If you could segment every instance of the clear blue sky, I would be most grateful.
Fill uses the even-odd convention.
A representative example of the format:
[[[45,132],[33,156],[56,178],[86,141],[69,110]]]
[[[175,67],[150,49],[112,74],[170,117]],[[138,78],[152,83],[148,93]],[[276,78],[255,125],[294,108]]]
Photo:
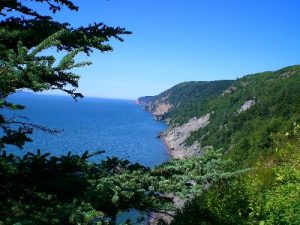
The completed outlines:
[[[78,13],[64,11],[56,16],[59,20],[67,21],[75,26],[87,24],[91,22],[102,22],[112,26],[123,26],[134,33],[125,37],[124,43],[111,42],[114,48],[114,52],[103,54],[96,52],[90,58],[94,65],[80,70],[82,77],[80,84],[80,90],[87,96],[134,99],[140,96],[157,94],[168,88],[182,81],[232,79],[247,74],[269,70],[275,70],[289,65],[300,64],[300,0],[294,0],[108,0],[78,0],[74,2],[81,8]]]

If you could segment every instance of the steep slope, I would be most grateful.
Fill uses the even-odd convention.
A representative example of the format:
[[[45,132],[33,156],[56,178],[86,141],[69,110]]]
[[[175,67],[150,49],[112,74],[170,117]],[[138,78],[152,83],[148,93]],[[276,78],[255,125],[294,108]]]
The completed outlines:
[[[226,91],[232,88],[233,81],[229,80],[225,80],[221,81],[211,81],[207,82],[203,81],[195,82],[187,82],[181,83],[171,88],[156,96],[148,96],[139,98],[137,102],[144,105],[147,110],[151,111],[156,118],[165,120],[171,127],[168,131],[162,133],[161,137],[165,142],[169,149],[170,154],[174,158],[185,158],[202,153],[200,145],[198,141],[195,141],[189,146],[185,144],[186,141],[193,132],[195,132],[204,127],[209,123],[210,113],[206,113],[206,116],[200,113],[203,106],[207,105],[212,100]]]
[[[177,123],[182,124],[187,121],[191,118],[195,116],[199,116],[199,111],[198,107],[205,104],[210,100],[219,95],[225,90],[229,88],[234,81],[230,80],[225,80],[221,81],[198,81],[184,82],[177,85],[167,90],[156,96],[148,96],[139,98],[138,102],[146,106],[144,107],[152,112],[158,119],[163,119],[167,121],[171,121],[173,126]]]
[[[300,110],[300,66],[292,66],[276,71],[259,73],[245,76],[235,81],[190,82],[186,82],[178,85],[156,96],[147,99],[145,106],[149,110],[154,112],[163,105],[168,106],[159,116],[169,122],[172,127],[179,127],[186,123],[195,117],[200,118],[209,114],[210,116],[209,121],[205,126],[201,126],[197,129],[190,131],[186,138],[181,144],[183,146],[192,146],[196,143],[199,143],[198,150],[206,146],[212,146],[215,148],[223,148],[225,152],[230,152],[240,158],[247,161],[255,160],[258,155],[266,153],[271,141],[270,134],[286,128],[294,122],[299,120]],[[138,100],[143,101],[144,97]]]
[[[224,178],[216,182],[210,181],[201,192],[194,192],[195,196],[183,208],[179,210],[172,224],[198,225],[233,224],[269,224],[300,224],[300,70],[300,66],[291,66],[276,71],[259,73],[245,76],[235,81],[203,82],[189,82],[177,85],[157,96],[147,98],[145,105],[148,110],[153,111],[160,103],[167,103],[172,106],[159,116],[170,124],[170,129],[161,135],[169,147],[171,155],[175,158],[188,158],[179,161],[180,167],[185,171],[184,175],[191,172],[184,167],[185,163],[204,159],[191,156],[212,152],[210,149],[219,149],[222,154],[222,163],[229,162],[229,166],[223,167],[236,171],[245,171],[229,179],[225,173]],[[213,165],[209,168],[210,174],[216,174],[215,169]]]

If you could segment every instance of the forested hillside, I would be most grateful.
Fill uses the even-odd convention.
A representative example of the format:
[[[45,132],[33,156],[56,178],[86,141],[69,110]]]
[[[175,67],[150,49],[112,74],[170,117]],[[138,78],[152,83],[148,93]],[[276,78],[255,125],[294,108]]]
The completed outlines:
[[[84,96],[78,91],[81,67],[92,64],[81,60],[96,50],[103,53],[112,51],[111,40],[123,41],[124,36],[132,33],[126,29],[118,26],[111,27],[99,21],[91,21],[84,25],[84,17],[72,18],[80,8],[70,0],[1,0],[0,6],[0,225],[119,225],[120,214],[124,216],[123,224],[130,225],[152,221],[151,225],[161,224],[246,225],[300,224],[300,66],[292,66],[273,72],[266,72],[245,76],[237,80],[184,82],[156,96],[147,96],[137,100],[158,118],[170,124],[170,129],[160,136],[169,137],[169,142],[177,141],[170,152],[180,148],[180,153],[187,157],[178,158],[151,169],[116,157],[111,157],[95,162],[89,158],[104,152],[100,151],[77,153],[79,149],[73,149],[68,154],[55,156],[40,149],[23,154],[9,151],[8,144],[22,149],[31,140],[34,131],[42,131],[57,135],[58,130],[29,122],[33,119],[22,116],[7,116],[5,112],[21,112],[27,105],[11,102],[10,96],[21,91],[41,92],[55,90],[68,94],[76,100]],[[180,20],[171,23],[181,30],[168,29],[170,22],[165,23],[156,18],[163,27],[146,23],[140,17],[130,18],[129,8],[138,11],[135,5],[117,3],[119,9],[106,11],[117,24],[116,16],[138,22],[152,34],[158,34],[158,39],[136,28],[137,33],[146,35],[148,46],[138,41],[136,46],[129,46],[129,55],[121,55],[124,59],[138,56],[131,51],[143,45],[142,61],[134,61],[131,72],[144,73],[138,68],[166,67],[164,59],[175,59],[186,68],[191,65],[181,60],[185,56],[179,47],[197,62],[197,57],[189,50],[194,49],[197,55],[201,52],[197,48],[203,30],[177,15],[179,11],[193,15],[186,8],[173,11]],[[265,25],[248,37],[253,43],[263,35],[267,41],[272,40],[274,29],[270,29],[270,38],[260,32],[276,27],[277,33],[289,37],[298,35],[279,28],[277,19],[271,27],[262,19],[239,10],[239,16],[247,15],[259,22]],[[218,7],[227,14],[223,4],[212,3],[211,7],[213,19],[223,28],[211,26],[212,30],[220,30],[224,33],[206,34],[209,39],[217,36],[229,40],[229,30],[214,15]],[[108,74],[102,65],[95,73],[106,74],[105,79],[116,72],[111,71],[112,65],[121,69],[120,75],[127,74],[122,65],[128,65],[118,60],[111,63],[103,63],[109,67]],[[89,16],[98,16],[108,8],[97,7],[95,2],[86,4]],[[281,43],[276,43],[288,50],[292,49],[296,52],[295,43],[283,38]],[[166,45],[173,33],[184,34],[170,46]],[[147,65],[144,56],[154,56],[158,63]],[[243,50],[228,47],[232,56],[243,54]],[[283,5],[277,8],[272,4],[273,15],[281,15]],[[141,217],[137,221],[131,215],[132,210],[136,210]],[[210,65],[226,64],[213,57]],[[99,87],[94,77],[87,88]],[[152,18],[157,8],[155,4],[155,11],[143,6]],[[180,55],[174,55],[166,49],[179,49]],[[298,31],[290,21],[281,27],[292,25],[290,31]],[[142,154],[134,144],[132,154]],[[86,111],[77,117],[85,122]],[[277,52],[263,50],[270,57]],[[195,37],[195,43],[189,39],[183,40],[182,37]],[[263,11],[267,19],[276,17]],[[280,53],[287,60],[291,60],[284,51]],[[74,126],[73,131],[89,129]],[[206,49],[219,49],[214,44]],[[249,31],[247,24],[241,23],[242,27]],[[189,29],[182,33],[182,27],[193,27]],[[156,48],[161,54],[151,54]],[[78,143],[87,141],[83,138],[78,138]],[[177,69],[172,62],[168,68]],[[226,19],[226,15],[219,14],[219,18]],[[201,31],[196,35],[187,31]],[[168,18],[163,10],[162,18]],[[121,89],[123,99],[126,90]],[[191,152],[184,155],[186,148]],[[168,10],[171,3],[165,3]],[[79,5],[86,1],[76,1]],[[120,16],[124,10],[126,17]],[[236,63],[236,58],[231,58],[232,62]],[[110,129],[117,134],[118,129]],[[245,61],[252,57],[246,55]],[[223,43],[216,39],[214,43]],[[293,15],[288,10],[286,15]],[[253,51],[255,58],[258,53]],[[111,83],[105,80],[105,85]],[[53,103],[52,107],[59,107]]]
[[[255,157],[258,149],[266,149],[270,147],[271,141],[270,134],[286,129],[294,122],[299,121],[300,109],[300,66],[292,66],[273,72],[266,72],[245,76],[235,81],[190,82],[184,82],[152,98],[148,97],[146,107],[165,102],[169,102],[172,106],[166,113],[162,115],[163,119],[169,120],[172,126],[185,123],[194,116],[199,117],[211,112],[210,122],[206,127],[195,132],[188,138],[187,143],[191,144],[195,141],[201,141],[202,146],[212,146],[216,148],[222,148],[226,151],[239,149],[243,149],[243,157]],[[143,102],[143,97],[139,99]]]
[[[300,179],[299,123],[300,119],[300,66],[291,66],[277,71],[259,73],[245,76],[235,81],[203,82],[188,82],[180,84],[146,102],[146,107],[155,108],[155,104],[163,102],[171,104],[170,109],[160,117],[166,120],[174,127],[185,123],[193,117],[200,117],[209,113],[210,117],[208,125],[192,133],[186,141],[185,145],[191,145],[196,141],[200,143],[203,149],[211,148],[220,149],[224,153],[223,160],[228,160],[232,162],[231,166],[234,170],[252,168],[242,176],[216,183],[197,197],[186,207],[184,212],[179,214],[173,224],[300,224],[300,197],[299,193]]]
[[[209,101],[213,99],[222,93],[225,89],[229,88],[234,81],[230,80],[225,80],[221,81],[197,81],[187,82],[181,83],[167,90],[156,96],[148,96],[139,98],[138,101],[143,104],[151,111],[156,108],[161,104],[167,103],[173,106],[167,112],[162,115],[164,119],[171,119],[172,125],[178,124],[182,124],[183,122],[187,122],[188,119],[194,116],[200,116],[199,112],[202,112],[202,107],[206,105]]]

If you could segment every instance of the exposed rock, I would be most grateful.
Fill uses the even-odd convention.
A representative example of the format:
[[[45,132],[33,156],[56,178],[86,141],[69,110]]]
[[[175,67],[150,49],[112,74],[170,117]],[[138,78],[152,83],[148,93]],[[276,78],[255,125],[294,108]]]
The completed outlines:
[[[156,118],[157,119],[161,119],[164,114],[168,112],[172,107],[168,100],[169,99],[169,95],[167,95],[157,99],[155,96],[147,96],[139,98],[136,102],[136,104],[144,105],[144,108],[148,111],[152,112],[152,113]]]
[[[234,86],[230,86],[229,88],[224,91],[222,95],[224,96],[224,95],[233,93],[237,88]]]
[[[174,212],[176,211],[165,211],[167,212],[157,213],[152,213],[152,214],[148,222],[149,222],[150,225],[158,225],[161,220],[165,222],[166,224],[170,224],[172,221],[176,213]],[[172,194],[162,194],[163,199],[164,198],[167,197],[168,199],[172,199],[172,200],[174,204],[175,208],[179,209],[179,210],[183,208],[186,202],[186,200],[184,200],[178,197],[171,193]]]
[[[169,95],[165,95],[167,96],[162,97],[160,101],[163,102],[168,100],[169,99]]]
[[[142,105],[146,106],[144,105],[148,104],[153,101],[154,97],[155,96],[146,96],[138,98],[135,102],[137,104]]]
[[[288,78],[294,74],[298,72],[296,71],[289,71],[285,72],[279,75],[280,78],[285,79],[283,78]]]
[[[198,118],[195,117],[191,119],[187,123],[180,126],[174,127],[176,128],[171,128],[166,132],[162,135],[162,138],[165,142],[169,149],[169,151],[172,157],[175,158],[179,159],[186,158],[190,157],[194,155],[201,154],[200,144],[197,142],[190,146],[186,146],[184,142],[185,142],[192,132],[196,131],[201,128],[205,127],[209,122],[209,120],[210,114],[206,114],[205,116]]]
[[[165,132],[161,132],[157,135],[164,141],[168,147],[170,155],[174,158],[178,159],[187,158],[196,155],[202,154],[199,142],[195,142],[190,146],[186,146],[185,142],[192,132],[196,131],[201,128],[206,126],[209,122],[210,114],[206,114],[205,116],[198,118],[195,117],[191,119],[185,124],[171,128]],[[146,110],[150,111],[158,119],[171,110],[172,106],[168,101],[168,96],[164,96],[159,100],[151,101],[151,98],[147,97],[148,98],[141,99],[139,103],[144,105]],[[158,212],[153,213],[149,219],[149,224],[153,225],[157,225],[160,221],[164,221],[167,225],[171,223],[175,215],[175,211],[165,211],[167,212],[156,213]],[[172,193],[158,193],[160,197],[172,201],[177,209],[182,209],[186,203],[186,199],[181,199]],[[196,183],[193,179],[186,184],[192,186],[196,184]],[[165,120],[165,122],[169,123],[169,120]]]
[[[191,180],[187,182],[186,185],[191,187],[196,185],[198,183],[194,180]]]
[[[161,116],[168,112],[172,106],[170,105],[172,104],[166,103],[160,103],[156,105],[155,106],[152,110],[151,108],[151,110],[154,116]]]
[[[246,86],[250,85],[252,83],[248,81],[246,82],[240,82],[241,86],[245,87]]]
[[[253,99],[246,101],[241,107],[238,111],[238,113],[240,113],[247,110],[252,107],[255,103],[255,100],[251,100]]]
[[[148,224],[153,225],[157,225],[161,222],[159,221],[164,221],[165,224],[171,224],[172,221],[174,216],[175,216],[175,213],[173,212],[168,211],[164,213],[152,213],[152,214],[149,219]]]

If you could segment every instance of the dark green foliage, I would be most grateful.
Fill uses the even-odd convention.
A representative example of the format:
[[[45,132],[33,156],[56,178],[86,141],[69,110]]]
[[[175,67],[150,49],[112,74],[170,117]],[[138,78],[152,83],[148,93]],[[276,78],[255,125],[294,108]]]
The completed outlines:
[[[187,122],[191,118],[195,116],[199,117],[204,114],[200,114],[205,110],[205,107],[209,102],[211,100],[222,93],[226,89],[230,87],[233,81],[227,80],[222,81],[196,82],[188,82],[180,84],[171,89],[170,98],[170,103],[176,107],[167,114],[166,113],[166,117],[170,117],[174,123],[180,123]]]
[[[222,180],[217,182],[186,206],[183,212],[178,213],[173,224],[257,224],[266,224],[270,225],[277,224],[299,224],[300,220],[300,166],[300,126],[294,122],[293,126],[286,131],[282,131],[272,135],[272,140],[271,147],[274,154],[260,158],[249,172],[233,179]]]
[[[206,127],[195,132],[188,138],[187,144],[191,144],[198,140],[204,146],[212,146],[217,149],[221,148],[233,154],[238,160],[249,161],[253,161],[262,153],[269,154],[268,149],[271,143],[270,134],[275,133],[286,128],[295,121],[299,121],[300,109],[300,66],[292,66],[273,72],[267,72],[246,76],[235,81],[190,82],[179,84],[157,96],[151,98],[147,97],[147,102],[164,102],[164,97],[168,96],[167,101],[173,106],[169,112],[163,115],[163,119],[170,120],[171,125],[182,124],[186,122],[194,116],[199,117],[210,113],[210,122]],[[252,100],[256,102],[251,108],[245,111],[239,112],[242,105],[248,100]]]
[[[197,116],[201,116],[206,109],[207,104],[213,99],[218,96],[226,89],[230,87],[233,81],[229,80],[224,80],[222,81],[199,81],[187,82],[181,83],[171,88],[156,96],[150,96],[139,98],[139,101],[145,104],[151,102],[153,103],[158,102],[163,102],[167,101],[169,103],[173,106],[169,112],[162,116],[164,120],[170,118],[172,125],[185,123],[191,118]]]
[[[119,36],[125,34],[129,34],[131,33],[123,28],[117,27],[116,28],[107,26],[102,23],[97,23],[84,27],[74,28],[66,22],[62,23],[53,20],[51,16],[43,16],[38,12],[26,6],[22,1],[14,0],[5,0],[0,2],[0,14],[4,19],[0,23],[2,35],[0,37],[1,49],[12,49],[16,51],[18,49],[17,45],[19,41],[27,48],[30,49],[38,45],[43,40],[55,33],[61,30],[65,30],[67,31],[65,35],[59,38],[60,44],[57,46],[59,50],[64,50],[71,51],[83,47],[86,53],[90,53],[94,48],[102,51],[109,51],[113,48],[106,42],[113,37],[123,42],[123,39]],[[66,7],[71,10],[80,10],[70,0],[33,0],[36,2],[45,3],[49,5],[49,10],[55,13],[60,11],[62,7]],[[17,16],[14,14],[11,18],[11,11],[18,11],[22,16]],[[1,51],[1,54],[5,54],[5,51]]]
[[[175,160],[154,169],[150,170],[137,164],[131,164],[127,161],[123,161],[116,158],[109,158],[98,164],[92,163],[87,160],[91,155],[86,152],[81,156],[69,154],[65,156],[55,157],[39,152],[35,154],[29,153],[21,158],[5,152],[0,156],[0,222],[10,225],[19,222],[25,225],[30,224],[82,224],[86,225],[95,224],[100,221],[114,224],[117,213],[131,209],[135,209],[145,213],[156,212],[162,212],[175,209],[171,201],[160,197],[158,193],[173,193],[182,198],[193,195],[199,195],[205,189],[208,184],[212,185],[221,181],[226,180],[245,171],[234,172],[230,168],[230,161],[222,160],[222,155],[220,151],[207,151],[203,157],[189,160]],[[197,184],[193,186],[187,184],[193,179]]]
[[[178,212],[173,224],[300,224],[300,166],[299,150],[300,136],[299,118],[300,112],[300,66],[292,66],[273,72],[267,72],[246,76],[235,81],[187,82],[177,85],[157,96],[140,98],[141,103],[168,103],[172,105],[171,110],[161,118],[170,121],[171,125],[183,124],[193,117],[200,117],[210,112],[210,122],[206,127],[191,134],[187,141],[187,145],[198,141],[204,146],[214,146],[204,152],[203,156],[182,160],[174,160],[151,170],[142,166],[114,158],[109,158],[99,163],[91,163],[87,159],[95,154],[71,155],[54,157],[47,153],[27,154],[23,157],[17,157],[4,151],[6,144],[16,145],[21,148],[35,128],[50,132],[58,131],[30,123],[24,118],[6,118],[0,114],[0,126],[1,130],[0,147],[2,154],[0,158],[0,224],[17,225],[45,224],[84,225],[115,224],[118,213],[133,209],[146,213],[176,210],[171,200],[160,196],[170,193],[188,201],[184,208]],[[74,57],[81,52],[89,54],[95,49],[105,52],[113,49],[107,42],[112,38],[122,41],[121,35],[131,33],[122,28],[109,27],[101,23],[76,28],[67,23],[62,23],[52,20],[51,16],[45,16],[16,0],[2,0],[0,4],[0,92],[0,110],[23,110],[24,106],[14,104],[7,101],[8,96],[18,91],[26,89],[36,92],[56,89],[66,92],[76,99],[83,96],[75,91],[78,86],[79,75],[72,73],[72,69],[90,64],[89,62],[75,63]],[[50,12],[55,13],[66,7],[72,10],[79,10],[70,0],[32,0],[49,5]],[[57,63],[53,55],[43,55],[50,47],[66,55]],[[245,111],[240,111],[241,106],[250,99],[256,103]],[[21,14],[10,14],[13,9]]]
[[[90,157],[86,152],[81,156],[69,154],[65,156],[57,157],[50,157],[50,154],[43,154],[39,150],[37,154],[27,153],[22,159],[11,154],[7,156],[5,151],[0,158],[0,197],[1,201],[0,210],[0,220],[6,224],[13,224],[17,222],[24,224],[39,224],[43,223],[50,224],[96,224],[95,220],[100,221],[105,221],[105,216],[115,217],[119,211],[128,209],[133,205],[142,202],[141,198],[147,195],[144,192],[131,198],[126,195],[120,195],[125,189],[120,188],[117,192],[111,191],[118,186],[112,184],[108,184],[101,180],[106,179],[116,183],[124,174],[141,173],[145,173],[149,170],[137,164],[131,164],[127,161],[122,161],[115,158],[110,158],[97,165],[86,160]],[[117,193],[119,196],[119,201],[124,201],[124,205],[117,204],[113,201]],[[106,189],[92,195],[99,185],[101,185]],[[144,187],[145,183],[130,183],[140,188]],[[140,206],[140,208],[146,210],[148,205]],[[137,190],[133,188],[132,193]]]
[[[275,133],[286,128],[295,121],[299,121],[300,105],[300,89],[298,88],[300,84],[300,69],[298,65],[274,72],[268,72],[245,77],[240,79],[233,84],[237,88],[233,93],[215,98],[206,108],[206,112],[213,112],[209,125],[193,134],[188,141],[190,143],[201,138],[202,145],[212,145],[217,148],[232,149],[231,153],[236,155],[236,157],[244,157],[244,159],[252,161],[264,151],[269,149],[271,143],[270,134]],[[255,100],[255,105],[244,112],[238,112],[241,106],[249,99]]]
[[[86,66],[91,62],[84,62],[76,63],[74,57],[81,52],[83,52],[89,55],[94,49],[104,52],[113,50],[108,41],[112,38],[122,41],[121,35],[130,34],[130,32],[121,27],[111,27],[107,26],[102,23],[96,23],[82,27],[72,27],[71,24],[54,21],[51,16],[45,16],[34,10],[26,6],[26,2],[15,0],[5,0],[0,2],[0,109],[19,110],[24,108],[7,102],[7,97],[15,92],[24,90],[24,89],[36,92],[48,90],[60,90],[69,94],[75,99],[83,97],[81,93],[76,92],[80,76],[72,72],[73,68]],[[0,126],[1,132],[5,134],[0,140],[0,149],[4,148],[6,144],[16,145],[21,148],[26,141],[30,141],[27,135],[32,133],[34,128],[40,128],[46,131],[55,132],[55,130],[47,129],[31,123],[21,118],[7,119],[1,112],[0,119]],[[50,14],[58,12],[64,7],[73,10],[78,10],[78,7],[68,0],[33,0],[34,2],[49,5]],[[54,56],[45,54],[47,49],[54,49],[65,54],[61,61],[57,63]]]
[[[206,225],[218,224],[231,225],[239,225],[244,224],[250,211],[247,207],[247,199],[245,193],[241,191],[242,187],[238,187],[237,183],[236,179],[225,180],[227,181],[221,181],[213,185],[207,190],[204,191],[203,194],[194,199],[194,200],[185,206],[183,211],[178,212],[172,225],[186,224],[187,225],[191,224]]]
[[[210,112],[209,124],[190,135],[185,144],[192,144],[196,141],[200,142],[202,146],[211,146],[216,149],[222,149],[225,154],[221,160],[232,160],[231,171],[251,167],[251,171],[239,176],[228,179],[220,180],[211,185],[205,191],[196,191],[197,195],[190,203],[186,205],[183,211],[179,211],[173,224],[298,224],[300,219],[299,172],[299,135],[300,101],[300,66],[292,66],[273,72],[265,72],[246,76],[233,82],[215,83],[215,88],[206,82],[189,82],[178,85],[159,95],[151,98],[147,96],[148,105],[168,101],[174,107],[162,117],[172,125],[183,124],[194,116],[200,117]],[[249,100],[256,103],[244,111],[240,107]],[[201,87],[200,96],[197,91],[197,87]]]

